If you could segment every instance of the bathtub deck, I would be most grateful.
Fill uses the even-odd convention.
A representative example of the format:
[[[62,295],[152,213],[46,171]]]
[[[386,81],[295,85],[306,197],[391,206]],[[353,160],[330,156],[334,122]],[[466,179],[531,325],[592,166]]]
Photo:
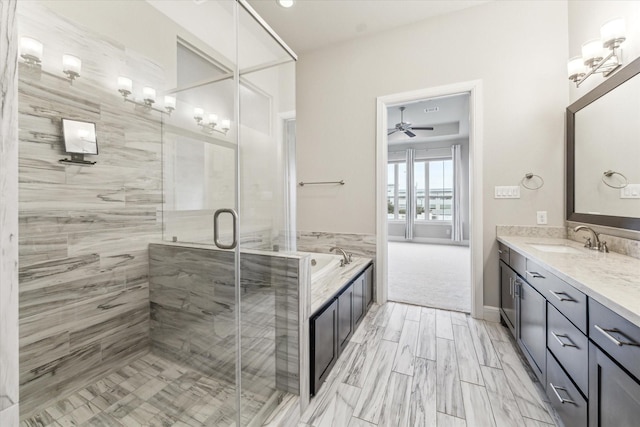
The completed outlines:
[[[354,257],[352,263],[342,267],[337,267],[332,271],[330,271],[317,278],[312,277],[311,290],[311,308],[310,313],[313,314],[338,292],[343,286],[356,277],[372,262],[371,258],[361,257]]]

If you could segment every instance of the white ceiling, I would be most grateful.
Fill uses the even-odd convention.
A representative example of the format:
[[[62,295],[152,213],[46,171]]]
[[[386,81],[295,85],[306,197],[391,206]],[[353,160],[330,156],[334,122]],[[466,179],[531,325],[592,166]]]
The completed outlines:
[[[406,106],[403,120],[415,126],[433,126],[435,131],[421,130],[414,130],[416,137],[410,137],[402,132],[396,132],[389,136],[388,141],[389,145],[443,141],[469,137],[469,93],[455,95],[424,100],[411,103],[404,103],[388,107],[387,111],[388,115],[387,123],[389,129],[393,129],[396,123],[400,122],[400,106]],[[439,111],[432,111],[436,106]],[[431,112],[425,112],[427,108]]]
[[[298,54],[348,40],[369,35],[481,4],[488,1],[453,0],[295,0],[294,6],[287,9],[278,5],[275,0],[248,0],[249,3],[293,50]]]

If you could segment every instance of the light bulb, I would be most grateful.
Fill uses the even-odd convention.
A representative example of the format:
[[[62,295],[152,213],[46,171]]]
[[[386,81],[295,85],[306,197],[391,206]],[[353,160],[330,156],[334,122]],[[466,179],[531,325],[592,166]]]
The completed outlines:
[[[603,48],[602,43],[600,39],[594,39],[584,43],[582,46],[582,55],[583,63],[589,67],[591,67],[601,61],[603,57]]]
[[[194,109],[194,119],[199,122],[200,121],[203,119],[204,115],[204,110],[201,108],[197,107],[195,108]]]
[[[602,43],[605,48],[615,48],[619,47],[622,42],[626,39],[626,27],[624,19],[620,18],[615,19],[611,20],[602,25],[600,33]]]
[[[20,41],[20,56],[24,59],[27,64],[32,65],[37,65],[41,63],[43,54],[43,46],[41,42],[33,38],[27,37],[22,37]]]
[[[586,72],[584,63],[582,57],[578,56],[569,60],[567,68],[568,68],[568,75],[569,79],[575,82],[583,76],[584,76]]]
[[[78,57],[68,54],[63,54],[63,72],[72,80],[80,76],[82,61]]]
[[[121,76],[119,76],[117,81],[118,85],[118,90],[125,98],[132,93],[132,80],[129,78]]]
[[[145,103],[145,104],[150,105],[154,103],[155,103],[156,97],[156,90],[153,88],[148,86],[143,88],[143,99]]]

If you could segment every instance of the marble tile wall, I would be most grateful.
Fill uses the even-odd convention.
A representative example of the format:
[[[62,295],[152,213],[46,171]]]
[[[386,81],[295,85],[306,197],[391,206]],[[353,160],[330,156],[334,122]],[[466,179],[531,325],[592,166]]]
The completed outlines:
[[[596,232],[600,233],[600,241],[606,241],[610,251],[618,253],[635,258],[640,259],[640,232],[628,230],[613,229],[608,227],[596,226],[585,224],[592,227]],[[584,232],[574,233],[575,226],[583,224],[571,222],[567,222],[567,228],[566,230],[568,239],[577,241],[582,243],[585,236]]]
[[[18,373],[18,204],[18,177],[17,160],[18,154],[17,127],[17,45],[16,0],[0,0],[0,75],[0,251],[1,255],[0,260],[0,425],[10,427],[18,425],[19,378]]]
[[[510,236],[533,237],[562,238],[566,238],[566,227],[542,226],[528,226],[506,225],[496,225],[496,236]]]
[[[45,58],[41,68],[35,69],[19,64],[19,146],[20,374],[21,416],[27,416],[65,395],[85,386],[99,376],[126,363],[149,350],[148,243],[161,238],[161,223],[157,214],[162,205],[161,164],[161,124],[159,115],[123,102],[118,93],[104,83],[106,78],[115,79],[114,68],[135,66],[135,78],[158,82],[163,71],[131,50],[56,15],[35,2],[19,2],[18,13],[21,34],[32,36],[44,42]],[[91,159],[98,163],[92,166],[67,165],[57,162],[66,156],[63,149],[61,117],[95,122],[100,154]],[[65,48],[82,58],[82,76],[71,84],[47,59],[47,54]]]
[[[235,383],[236,342],[235,314],[237,309],[234,284],[234,256],[232,252],[170,244],[151,244],[150,249],[151,344],[153,353],[190,365],[215,378]],[[242,378],[243,390],[262,395],[270,394],[278,390],[298,394],[300,389],[299,360],[299,293],[300,257],[266,255],[255,253],[243,253],[241,257],[241,306]]]
[[[329,232],[320,232],[298,231],[297,236],[297,251],[328,253],[331,247],[336,246],[343,248],[344,250],[357,256],[362,256],[375,259],[376,255],[376,236],[372,234],[337,233]]]

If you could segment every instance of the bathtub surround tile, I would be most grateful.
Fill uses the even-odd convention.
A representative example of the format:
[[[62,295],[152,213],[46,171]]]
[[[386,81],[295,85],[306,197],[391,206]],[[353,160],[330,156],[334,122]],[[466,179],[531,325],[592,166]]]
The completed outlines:
[[[372,261],[372,259],[358,256],[353,258],[352,262],[344,267],[340,267],[317,278],[314,278],[311,284],[311,303],[310,312],[313,314],[334,296],[335,296],[343,285],[356,278]]]
[[[375,259],[376,251],[376,236],[371,234],[337,233],[306,231],[297,231],[297,251],[327,253],[331,247],[337,246],[354,255]]]
[[[18,192],[18,123],[17,52],[18,38],[16,16],[17,1],[13,0],[0,0],[0,81],[0,148],[0,254],[0,331],[0,425],[17,425],[19,380],[18,375],[18,300],[19,296],[18,279],[18,214],[17,210]]]

